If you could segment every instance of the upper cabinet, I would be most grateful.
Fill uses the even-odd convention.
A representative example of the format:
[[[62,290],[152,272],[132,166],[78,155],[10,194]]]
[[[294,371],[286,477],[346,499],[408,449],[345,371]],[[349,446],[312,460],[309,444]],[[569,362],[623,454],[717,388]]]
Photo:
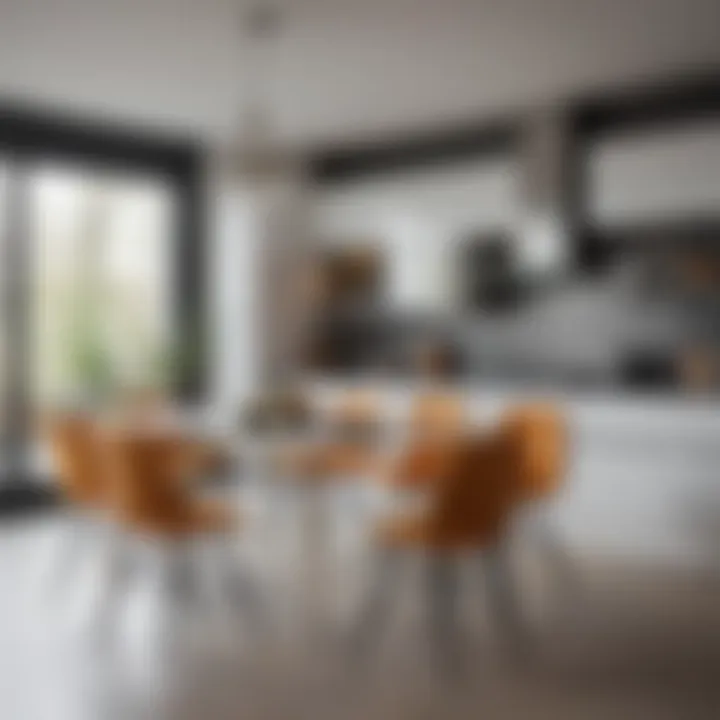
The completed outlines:
[[[687,122],[672,128],[648,130],[599,139],[588,146],[588,211],[591,219],[600,226],[612,226],[681,219],[687,217],[720,217],[720,120],[710,119],[701,121]]]

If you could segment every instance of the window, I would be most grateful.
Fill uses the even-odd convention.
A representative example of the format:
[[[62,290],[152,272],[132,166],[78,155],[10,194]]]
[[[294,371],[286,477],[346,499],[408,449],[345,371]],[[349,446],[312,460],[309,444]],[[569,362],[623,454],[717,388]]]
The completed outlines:
[[[73,170],[47,165],[33,172],[30,183],[33,256],[31,285],[33,364],[33,388],[35,399],[42,403],[107,392],[115,388],[151,384],[169,380],[158,375],[162,357],[170,353],[175,341],[173,306],[174,267],[172,251],[172,238],[176,209],[170,188],[161,182],[140,177]]]
[[[99,401],[126,388],[151,385],[172,391],[198,390],[202,367],[199,328],[202,268],[199,226],[200,210],[199,154],[192,144],[64,123],[26,113],[11,113],[0,110],[0,438],[0,504],[19,488],[30,488],[47,479],[47,467],[33,432],[35,414],[49,405]]]

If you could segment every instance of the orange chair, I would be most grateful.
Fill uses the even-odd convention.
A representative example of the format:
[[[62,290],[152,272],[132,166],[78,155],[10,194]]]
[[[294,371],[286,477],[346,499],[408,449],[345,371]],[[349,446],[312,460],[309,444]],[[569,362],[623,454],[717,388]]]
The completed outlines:
[[[196,453],[195,444],[177,435],[166,432],[138,431],[127,430],[119,432],[105,441],[110,482],[109,503],[114,515],[123,526],[132,530],[155,535],[181,536],[190,534],[232,530],[238,526],[239,517],[225,505],[200,501],[193,497],[186,482],[190,473],[195,469]]]
[[[504,420],[503,425],[506,431],[515,435],[521,448],[521,472],[522,482],[519,488],[518,502],[524,509],[524,518],[537,546],[543,548],[553,567],[559,583],[557,587],[577,589],[578,583],[575,565],[565,545],[559,537],[550,516],[550,503],[562,488],[566,478],[570,448],[570,434],[567,420],[560,407],[552,403],[538,402],[522,405],[510,410]]]
[[[41,421],[41,434],[48,444],[56,478],[67,508],[67,515],[59,529],[59,534],[49,538],[49,543],[40,573],[41,586],[45,592],[48,586],[48,578],[65,579],[78,560],[103,548],[103,541],[107,540],[109,528],[105,511],[107,484],[97,434],[95,418],[89,414],[77,411],[51,413]]]
[[[76,412],[56,414],[46,419],[44,423],[44,434],[48,441],[59,484],[64,496],[74,507],[94,511],[101,509],[103,504],[105,488],[101,460],[94,419],[86,414]]]
[[[516,501],[514,495],[520,481],[518,460],[520,449],[516,438],[508,433],[499,433],[491,437],[473,437],[457,440],[444,475],[429,490],[428,502],[418,511],[411,515],[400,514],[385,521],[378,529],[380,542],[397,547],[419,545],[431,550],[462,550],[484,545],[500,537]]]
[[[451,461],[456,438],[465,431],[466,419],[465,409],[461,399],[455,395],[439,392],[422,395],[414,404],[408,422],[408,432],[409,438],[407,446],[390,466],[390,471],[382,475],[382,479],[394,487],[403,487],[423,485],[435,481],[447,472],[447,464]]]
[[[549,403],[535,403],[519,406],[510,411],[504,420],[504,424],[508,431],[516,433],[521,438],[523,450],[522,458],[524,483],[521,492],[521,501],[538,501],[548,499],[558,492],[565,477],[569,451],[569,435],[567,422],[559,407]]]
[[[396,582],[402,558],[413,552],[424,554],[427,564],[429,617],[433,640],[443,660],[458,661],[454,622],[457,578],[455,564],[458,557],[470,551],[484,551],[491,603],[498,618],[516,639],[520,637],[521,623],[505,550],[505,540],[521,482],[520,449],[518,435],[502,429],[489,436],[471,435],[456,438],[451,458],[442,477],[428,487],[427,502],[422,508],[411,513],[398,513],[380,523],[375,536],[379,556],[374,588],[357,629],[360,646],[365,649],[380,630],[380,622],[389,610],[391,586]]]
[[[150,389],[139,389],[125,394],[109,419],[113,424],[137,429],[142,428],[149,429],[167,427],[172,427],[177,421],[175,409],[170,400],[161,393]],[[205,478],[226,469],[231,463],[230,453],[219,443],[206,438],[187,438],[187,445],[182,448],[186,457],[188,477]]]
[[[205,588],[211,591],[221,610],[230,610],[230,597],[240,592],[242,600],[258,610],[260,606],[255,590],[240,574],[241,568],[233,557],[233,543],[241,524],[240,514],[227,504],[198,499],[192,491],[192,483],[187,482],[195,450],[192,442],[170,432],[123,429],[108,432],[103,441],[108,470],[108,504],[114,518],[125,531],[125,538],[147,541],[133,546],[159,550],[159,579],[173,588],[178,587],[178,577],[189,581],[188,571],[209,578],[210,582]],[[203,563],[199,565],[195,562],[199,550],[204,550]]]

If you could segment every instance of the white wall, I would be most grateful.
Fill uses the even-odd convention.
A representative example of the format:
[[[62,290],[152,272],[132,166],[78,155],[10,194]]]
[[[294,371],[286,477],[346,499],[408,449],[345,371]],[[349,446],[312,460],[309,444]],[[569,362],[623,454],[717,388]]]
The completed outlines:
[[[277,182],[259,187],[251,186],[215,172],[212,177],[210,194],[213,223],[210,246],[209,286],[211,290],[209,319],[212,339],[211,401],[217,409],[231,414],[236,413],[242,402],[266,383],[275,381],[294,364],[294,359],[302,347],[309,318],[308,296],[303,292],[302,273],[304,266],[310,261],[306,215],[307,204],[303,187],[297,177],[278,178]]]
[[[244,193],[215,181],[213,185],[212,201],[214,209],[211,239],[208,286],[211,288],[209,314],[211,341],[211,384],[210,393],[213,404],[223,415],[236,413],[242,399],[252,393],[257,384],[260,372],[259,329],[260,290],[258,286],[261,236],[257,214]]]

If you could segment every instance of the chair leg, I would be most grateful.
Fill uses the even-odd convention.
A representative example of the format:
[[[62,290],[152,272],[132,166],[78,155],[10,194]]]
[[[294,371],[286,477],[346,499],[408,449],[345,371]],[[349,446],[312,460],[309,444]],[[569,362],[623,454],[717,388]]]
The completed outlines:
[[[523,617],[515,584],[509,554],[509,547],[504,543],[500,543],[484,552],[483,557],[484,572],[489,605],[492,613],[501,630],[510,641],[514,650],[526,649],[529,638]]]
[[[548,516],[544,515],[537,518],[534,527],[535,534],[549,561],[558,586],[558,590],[562,599],[577,593],[581,584],[579,580],[577,569],[571,556]]]
[[[445,674],[457,675],[463,668],[461,648],[457,621],[458,575],[455,558],[431,552],[426,559],[426,595],[428,606],[428,622],[429,638],[434,658],[438,663],[439,669]]]
[[[263,595],[235,546],[236,538],[232,536],[224,536],[217,539],[215,546],[217,552],[216,561],[219,574],[218,578],[233,609],[239,606],[247,615],[251,625],[255,628],[259,629],[265,625],[267,620],[268,601]]]
[[[126,626],[131,640],[138,643],[138,649],[142,648],[144,653],[167,652],[181,636],[185,629],[189,627],[182,603],[186,599],[185,590],[180,572],[187,560],[187,543],[173,538],[136,536],[126,538],[129,547],[140,568],[138,589],[141,593],[135,597],[142,603],[129,615],[133,622]]]
[[[199,586],[193,554],[192,543],[188,540],[178,540],[170,558],[167,579],[172,595],[181,603],[189,605],[196,605],[200,595]]]
[[[372,563],[370,586],[369,593],[362,603],[358,616],[350,630],[349,639],[349,650],[354,657],[361,661],[365,660],[371,647],[377,645],[387,622],[399,580],[399,567],[401,563],[401,558],[397,551],[382,549],[377,551]]]
[[[131,551],[128,538],[115,526],[98,523],[96,527],[96,557],[97,565],[93,573],[94,593],[91,613],[93,622],[101,629],[109,629],[115,626],[120,602],[125,596],[130,573]]]
[[[85,518],[78,515],[73,515],[67,518],[67,522],[56,532],[52,532],[46,539],[38,564],[37,577],[37,590],[39,595],[44,598],[53,595],[60,583],[64,581],[68,586],[73,584],[68,582],[70,573],[76,571],[88,544],[90,534],[86,526]]]
[[[193,547],[195,563],[195,568],[200,584],[201,591],[219,619],[230,621],[233,617],[233,609],[229,589],[228,566],[227,559],[223,557],[226,549],[225,544],[221,538],[215,537],[203,537],[195,540]]]

